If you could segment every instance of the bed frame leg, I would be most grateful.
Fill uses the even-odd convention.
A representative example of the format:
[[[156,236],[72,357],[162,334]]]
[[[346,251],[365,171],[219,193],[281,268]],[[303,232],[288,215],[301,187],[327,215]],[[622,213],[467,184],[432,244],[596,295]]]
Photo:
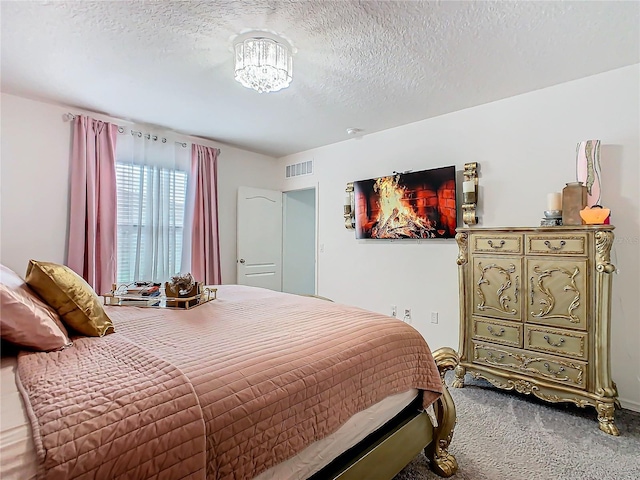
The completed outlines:
[[[425,453],[430,462],[431,469],[440,476],[445,477],[449,477],[455,474],[458,468],[456,458],[447,451],[452,438],[456,422],[456,413],[455,406],[444,379],[444,375],[446,371],[454,369],[459,364],[459,358],[457,353],[451,348],[445,347],[435,351],[433,355],[441,376],[443,387],[443,394],[434,404],[434,410],[438,426],[434,430],[434,439],[425,449]]]

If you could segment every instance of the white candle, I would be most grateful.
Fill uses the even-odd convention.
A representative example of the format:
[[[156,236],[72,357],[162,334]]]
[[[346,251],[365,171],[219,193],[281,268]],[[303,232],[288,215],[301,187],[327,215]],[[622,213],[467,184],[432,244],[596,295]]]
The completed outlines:
[[[562,194],[558,192],[554,193],[547,193],[547,210],[550,211],[558,210],[562,210]]]
[[[475,192],[475,183],[473,180],[463,181],[463,193],[466,193]]]

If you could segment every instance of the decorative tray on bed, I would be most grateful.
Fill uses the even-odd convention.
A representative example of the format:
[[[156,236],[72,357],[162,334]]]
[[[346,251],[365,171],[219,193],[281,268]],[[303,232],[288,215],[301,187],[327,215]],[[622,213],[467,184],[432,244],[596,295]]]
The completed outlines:
[[[135,291],[137,290],[129,291],[121,286],[114,284],[111,292],[103,295],[105,305],[116,306],[131,306],[151,308],[166,308],[185,309],[194,308],[217,298],[217,288],[209,286],[198,286],[196,291],[191,293],[187,296],[174,296],[168,295],[162,290],[158,290],[159,293],[154,295],[144,294],[148,292]]]

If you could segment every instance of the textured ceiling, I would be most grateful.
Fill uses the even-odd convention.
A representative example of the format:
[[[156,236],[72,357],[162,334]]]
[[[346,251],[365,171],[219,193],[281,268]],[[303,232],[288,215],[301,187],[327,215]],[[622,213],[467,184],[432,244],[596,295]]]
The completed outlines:
[[[478,2],[438,1],[304,1],[221,0],[205,2],[79,1],[20,2],[1,1],[1,88],[5,92],[61,103],[212,139],[277,157],[348,139],[346,128],[355,127],[367,134],[640,62],[640,3],[608,1],[548,2],[528,1]],[[292,86],[277,93],[261,94],[244,88],[233,79],[233,37],[247,30],[267,30],[284,36],[295,46]]]

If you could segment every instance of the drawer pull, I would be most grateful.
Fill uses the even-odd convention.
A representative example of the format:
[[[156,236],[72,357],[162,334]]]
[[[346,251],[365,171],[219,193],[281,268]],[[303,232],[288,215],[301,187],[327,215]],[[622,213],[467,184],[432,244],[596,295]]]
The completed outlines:
[[[562,249],[566,244],[567,243],[563,240],[561,240],[559,246],[555,246],[550,244],[552,243],[548,240],[547,239],[544,243],[548,248],[550,250],[554,251],[558,251]]]
[[[530,299],[531,305],[534,305],[534,278],[532,275],[530,278]]]
[[[549,373],[553,375],[557,375],[564,372],[565,368],[561,366],[557,371],[553,371],[548,362],[547,364],[545,361],[544,366]]]
[[[495,249],[500,249],[505,245],[505,241],[504,240],[500,240],[500,244],[498,245],[494,245],[492,241],[493,240],[488,240],[488,245]]]
[[[495,362],[500,362],[504,359],[505,355],[504,354],[500,354],[499,356],[494,355],[492,352],[488,351],[487,353],[487,357],[491,360]]]
[[[503,336],[505,332],[504,328],[500,328],[500,330],[499,332],[495,332],[491,325],[487,326],[487,329],[491,335],[498,337],[499,337]]]
[[[565,341],[565,339],[561,337],[558,343],[553,343],[547,334],[543,338],[545,339],[550,346],[557,347],[561,347]]]

